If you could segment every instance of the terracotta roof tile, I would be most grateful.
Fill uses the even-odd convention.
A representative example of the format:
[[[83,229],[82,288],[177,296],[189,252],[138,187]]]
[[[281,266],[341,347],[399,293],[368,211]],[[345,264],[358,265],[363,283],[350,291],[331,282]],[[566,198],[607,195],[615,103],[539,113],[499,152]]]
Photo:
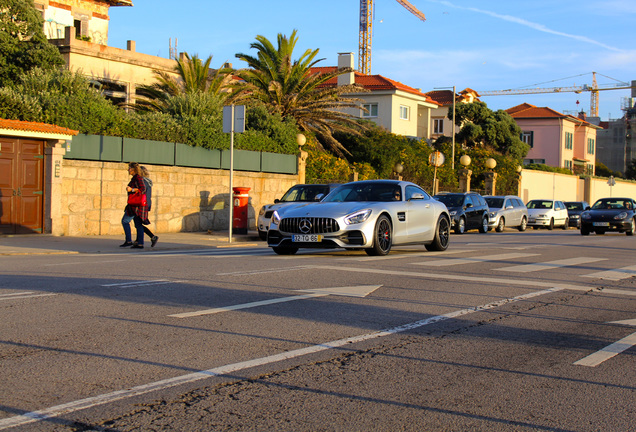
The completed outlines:
[[[42,123],[22,121],[16,120],[0,119],[0,129],[4,129],[31,132],[58,134],[71,135],[78,135],[78,131],[59,126]]]
[[[406,85],[397,81],[385,77],[381,75],[368,75],[358,72],[354,72],[355,76],[355,84],[356,84],[370,91],[391,90],[399,90],[426,98],[427,102],[435,103],[436,102],[418,89]],[[337,70],[336,66],[330,67],[315,67],[310,70],[314,73],[329,73]],[[323,84],[324,87],[332,87],[337,85],[337,78],[332,78]]]

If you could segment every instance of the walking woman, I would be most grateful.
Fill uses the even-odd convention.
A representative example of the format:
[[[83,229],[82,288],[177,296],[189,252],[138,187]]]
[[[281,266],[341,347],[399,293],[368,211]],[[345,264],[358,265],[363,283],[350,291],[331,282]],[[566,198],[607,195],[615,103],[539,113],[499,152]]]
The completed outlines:
[[[124,215],[122,219],[122,224],[125,234],[125,242],[119,247],[129,247],[137,249],[144,249],[144,231],[143,226],[149,224],[148,215],[148,210],[147,206],[134,206],[127,204]],[[142,172],[139,164],[135,162],[131,162],[128,166],[128,172],[132,177],[126,189],[129,195],[139,192],[143,195],[146,191],[146,187],[142,177]],[[132,239],[130,224],[133,220],[136,230],[136,240],[133,244]]]
[[[149,177],[149,173],[148,169],[144,166],[140,166],[141,171],[143,180],[146,187],[147,207],[148,212],[150,212],[152,208],[152,191],[153,181]],[[143,227],[145,234],[149,236],[151,240],[151,247],[155,246],[158,240],[158,236],[157,236],[149,229],[147,225],[144,225]]]

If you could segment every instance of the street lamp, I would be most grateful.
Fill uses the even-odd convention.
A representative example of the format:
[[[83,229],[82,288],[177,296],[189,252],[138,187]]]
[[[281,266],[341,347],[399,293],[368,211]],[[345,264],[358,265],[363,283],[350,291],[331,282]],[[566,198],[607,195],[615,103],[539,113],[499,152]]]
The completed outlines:
[[[455,143],[455,127],[456,105],[456,86],[452,86],[453,96],[453,101],[452,108],[453,112],[452,129],[452,148],[451,165],[451,169],[454,170]],[[438,87],[434,89],[449,89],[452,87]]]
[[[402,164],[398,162],[394,166],[394,171],[397,180],[402,180],[402,178],[401,173],[402,173],[404,168]]]

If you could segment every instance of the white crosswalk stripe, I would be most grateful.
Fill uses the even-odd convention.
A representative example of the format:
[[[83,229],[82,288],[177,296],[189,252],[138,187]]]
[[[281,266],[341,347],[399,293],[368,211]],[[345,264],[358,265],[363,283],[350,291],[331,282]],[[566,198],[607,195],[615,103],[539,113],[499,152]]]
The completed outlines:
[[[636,265],[632,266],[624,267],[621,268],[598,272],[582,275],[582,277],[591,278],[595,278],[609,280],[619,280],[628,278],[636,276]]]
[[[461,258],[454,258],[435,260],[417,263],[415,264],[420,265],[436,267],[460,265],[493,261],[503,261],[533,256],[539,255],[538,254],[518,253],[507,253],[505,254],[499,254],[484,256]]]
[[[606,258],[578,257],[576,258],[564,259],[545,262],[521,265],[506,267],[497,269],[495,270],[501,271],[525,273],[530,272],[548,270],[562,267],[573,266],[607,260]]]

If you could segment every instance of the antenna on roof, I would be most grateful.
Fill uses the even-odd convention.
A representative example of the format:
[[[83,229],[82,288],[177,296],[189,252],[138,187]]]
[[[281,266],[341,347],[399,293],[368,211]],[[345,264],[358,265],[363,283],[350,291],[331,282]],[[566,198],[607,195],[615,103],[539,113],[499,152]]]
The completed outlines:
[[[172,45],[172,38],[170,38],[169,41],[169,59],[173,59],[176,60],[177,58],[178,51],[177,48],[178,39],[176,37],[175,40],[174,48]]]

